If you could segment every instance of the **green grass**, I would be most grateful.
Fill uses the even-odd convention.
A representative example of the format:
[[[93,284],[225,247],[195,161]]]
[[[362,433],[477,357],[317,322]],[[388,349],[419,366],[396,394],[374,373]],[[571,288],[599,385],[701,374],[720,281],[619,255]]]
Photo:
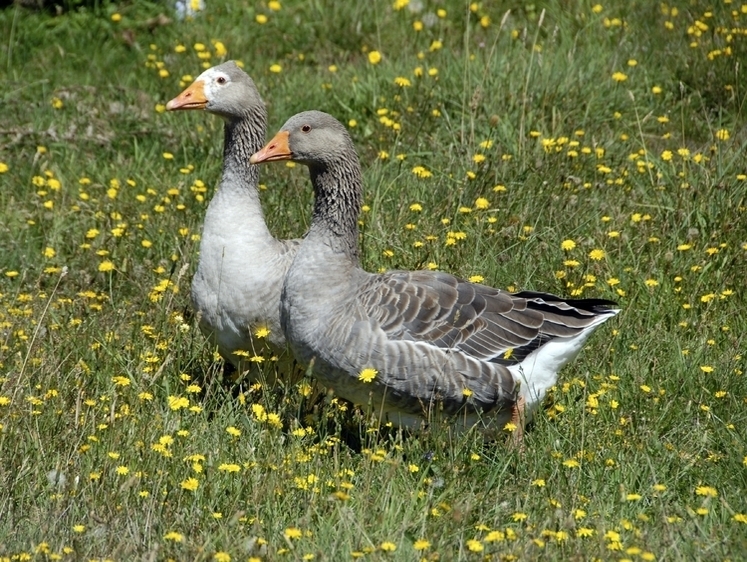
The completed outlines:
[[[653,2],[610,2],[599,13],[592,2],[547,0],[505,13],[486,1],[472,13],[465,2],[424,3],[423,11],[394,10],[391,2],[283,2],[278,12],[262,4],[208,0],[208,10],[192,20],[149,26],[164,6],[144,3],[110,4],[57,16],[10,7],[0,13],[2,100],[0,125],[0,560],[127,560],[368,559],[738,560],[747,548],[747,383],[745,376],[747,233],[747,165],[743,61],[747,52],[747,9],[739,3],[682,3],[675,13]],[[167,114],[158,110],[202,70],[226,58],[241,59],[268,103],[271,134],[295,112],[316,107],[349,122],[364,166],[366,185],[362,259],[367,270],[434,267],[502,287],[616,299],[623,311],[595,334],[580,357],[565,372],[528,433],[523,454],[502,441],[484,444],[479,435],[452,436],[445,425],[415,436],[380,430],[332,397],[310,405],[299,387],[267,389],[230,385],[189,314],[189,289],[204,211],[221,170],[222,122],[204,113]],[[308,225],[311,196],[306,170],[275,165],[262,168],[263,202],[270,229],[280,237],[300,236]],[[373,49],[383,54],[379,65],[368,62]],[[419,179],[416,165],[433,174]],[[415,33],[413,22],[432,23]],[[228,49],[220,58],[214,40]]]

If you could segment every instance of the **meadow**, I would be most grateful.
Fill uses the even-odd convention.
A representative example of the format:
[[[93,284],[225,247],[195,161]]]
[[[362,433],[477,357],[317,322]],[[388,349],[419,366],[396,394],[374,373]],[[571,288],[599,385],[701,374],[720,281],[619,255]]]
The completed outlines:
[[[747,551],[747,385],[746,374],[747,170],[744,63],[747,59],[747,3],[725,0],[679,2],[546,0],[531,3],[398,0],[364,2],[208,0],[204,10],[182,21],[162,2],[102,3],[58,13],[11,6],[0,11],[0,494],[0,561],[13,560],[585,560],[740,560]],[[198,329],[188,301],[205,209],[220,175],[223,137],[221,119],[202,112],[167,113],[164,106],[207,67],[237,59],[255,81],[269,108],[268,139],[291,114],[308,109],[326,110],[348,125],[361,157],[366,185],[361,237],[363,266],[369,270],[436,268],[497,287],[617,300],[623,312],[596,331],[579,358],[565,369],[518,450],[506,439],[485,443],[479,434],[454,435],[445,423],[411,435],[380,426],[331,394],[315,401],[309,380],[268,388],[229,375]],[[263,206],[270,229],[279,237],[300,237],[308,226],[312,196],[306,168],[275,163],[261,168]],[[269,356],[260,367],[274,373]]]

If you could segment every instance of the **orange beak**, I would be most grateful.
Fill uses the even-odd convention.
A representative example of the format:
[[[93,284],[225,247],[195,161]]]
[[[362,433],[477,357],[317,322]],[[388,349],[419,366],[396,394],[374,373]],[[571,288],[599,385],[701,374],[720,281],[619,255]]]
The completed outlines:
[[[201,79],[192,83],[191,85],[175,98],[169,101],[166,106],[166,110],[181,110],[204,109],[208,102],[204,92],[204,83]]]
[[[292,157],[292,153],[289,147],[289,132],[285,131],[281,131],[276,134],[264,148],[254,154],[250,158],[250,163],[255,164],[274,161],[285,160],[290,160]]]

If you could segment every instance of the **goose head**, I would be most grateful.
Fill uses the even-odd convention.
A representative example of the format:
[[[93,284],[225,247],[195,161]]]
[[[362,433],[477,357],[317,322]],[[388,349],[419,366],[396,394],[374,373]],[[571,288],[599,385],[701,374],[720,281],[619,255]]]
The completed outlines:
[[[175,98],[169,101],[166,106],[166,110],[196,110],[201,109],[219,115],[228,120],[242,117],[254,108],[265,107],[252,79],[233,61],[229,61],[220,65],[212,67],[197,77],[194,82]]]
[[[278,133],[267,143],[263,149],[251,156],[250,160],[252,164],[284,160],[290,160],[304,164],[312,168],[325,168],[334,163],[343,160],[357,159],[353,142],[344,126],[329,114],[319,111],[306,111],[293,116],[283,125]]]

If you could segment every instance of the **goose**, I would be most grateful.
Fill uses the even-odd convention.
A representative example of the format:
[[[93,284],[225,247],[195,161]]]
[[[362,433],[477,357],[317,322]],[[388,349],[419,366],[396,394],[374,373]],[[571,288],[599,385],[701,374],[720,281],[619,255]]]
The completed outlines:
[[[521,438],[523,429],[557,379],[558,371],[575,357],[593,331],[620,311],[614,302],[600,299],[567,300],[548,293],[527,291],[511,293],[435,271],[391,271],[373,275],[359,266],[358,219],[362,201],[362,173],[353,143],[343,124],[324,112],[310,111],[292,116],[270,142],[250,158],[252,163],[291,160],[307,165],[315,194],[312,223],[286,275],[281,300],[281,324],[289,344],[299,362],[311,366],[318,380],[348,400],[368,407],[381,421],[407,428],[421,428],[437,415],[449,417],[459,432],[475,426],[487,433],[508,429]]]
[[[233,60],[206,70],[178,96],[167,103],[166,110],[204,110],[219,116],[225,121],[222,177],[207,208],[200,243],[199,261],[192,281],[191,294],[193,305],[198,315],[200,328],[224,359],[238,369],[240,374],[254,363],[250,360],[258,356],[274,356],[279,358],[278,372],[286,370],[293,358],[286,350],[285,338],[280,326],[279,309],[282,282],[299,246],[299,240],[277,240],[269,231],[264,218],[258,190],[259,168],[249,163],[249,156],[261,148],[265,140],[267,115],[265,106],[252,79]],[[252,382],[258,378],[258,369],[254,368],[247,375]]]

